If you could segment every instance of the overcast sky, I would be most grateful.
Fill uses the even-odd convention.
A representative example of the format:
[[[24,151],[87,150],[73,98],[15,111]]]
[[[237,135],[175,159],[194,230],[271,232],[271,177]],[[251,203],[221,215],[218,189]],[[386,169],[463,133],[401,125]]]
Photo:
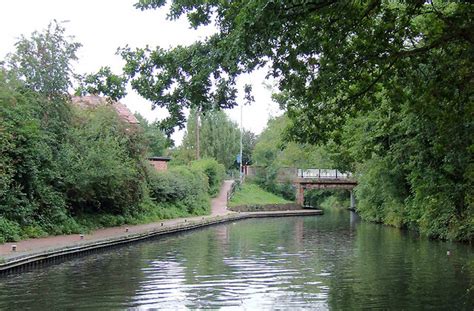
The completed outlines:
[[[76,41],[83,44],[78,54],[79,60],[75,65],[76,73],[94,73],[100,66],[109,66],[117,73],[121,72],[123,63],[120,57],[115,55],[117,48],[127,45],[131,47],[158,46],[165,48],[178,45],[187,45],[198,39],[203,39],[215,31],[212,27],[196,30],[190,29],[185,19],[177,21],[166,21],[166,9],[143,11],[137,10],[132,6],[137,0],[86,0],[76,1],[54,0],[24,0],[22,1],[3,1],[0,6],[2,14],[0,21],[0,59],[14,50],[14,44],[22,34],[28,37],[33,31],[45,29],[51,20],[67,21],[64,25],[67,30],[67,34],[74,36]],[[271,91],[264,87],[265,73],[261,71],[240,79],[238,84],[252,83],[254,91],[255,103],[249,107],[244,107],[243,127],[258,134],[264,128],[269,117],[280,114],[278,107],[271,99]],[[132,91],[122,101],[134,112],[138,111],[150,121],[161,118],[167,113],[162,110],[151,110],[151,104]],[[240,107],[226,113],[233,119],[240,124]],[[181,141],[183,133],[178,133],[173,137],[177,142]]]

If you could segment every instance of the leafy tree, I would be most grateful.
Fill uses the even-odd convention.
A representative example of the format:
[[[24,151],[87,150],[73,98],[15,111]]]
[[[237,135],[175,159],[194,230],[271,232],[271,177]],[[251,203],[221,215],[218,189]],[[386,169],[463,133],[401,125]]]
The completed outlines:
[[[217,81],[225,85],[228,94],[235,90],[235,76],[266,65],[270,66],[269,74],[277,79],[281,94],[276,96],[287,110],[291,121],[289,135],[293,140],[319,144],[330,143],[341,167],[360,168],[362,190],[367,184],[371,191],[358,191],[362,203],[372,193],[379,204],[361,204],[360,210],[376,208],[377,220],[414,228],[433,237],[470,240],[474,237],[472,190],[474,186],[472,174],[473,132],[473,104],[474,6],[468,2],[422,1],[231,1],[188,1],[174,0],[169,15],[174,20],[186,14],[192,28],[214,23],[218,29],[217,33],[188,47],[178,47],[167,50],[125,49],[121,52],[127,62],[126,71],[138,92],[156,100],[155,104],[168,106],[178,122],[181,116],[179,106],[183,101],[192,106],[192,98],[209,102],[214,90],[211,86]],[[153,9],[166,5],[164,0],[141,0],[135,6],[141,9]],[[380,171],[369,173],[372,161]],[[384,184],[387,189],[400,189],[404,191],[381,191]],[[387,182],[377,182],[383,175]],[[202,55],[209,55],[204,63]],[[403,202],[403,209],[395,202]]]
[[[167,209],[177,209],[181,211],[181,216],[209,214],[210,210],[210,205],[208,192],[209,188],[206,175],[202,171],[183,166],[172,167],[169,171],[161,172],[151,171],[149,185],[151,198],[158,206]]]
[[[127,95],[126,89],[126,85],[128,81],[127,78],[113,73],[110,67],[101,67],[97,73],[85,75],[80,81],[80,84],[77,88],[75,94],[78,96],[83,96],[87,94],[100,95],[104,95],[109,99],[113,101],[117,101],[121,98]]]
[[[33,32],[29,38],[22,35],[16,45],[16,51],[7,55],[6,63],[9,75],[14,75],[24,83],[26,87],[49,99],[42,102],[42,125],[51,129],[60,137],[64,137],[64,131],[67,127],[70,115],[68,102],[69,98],[69,90],[73,85],[76,76],[73,71],[72,62],[77,60],[77,51],[82,45],[72,40],[75,38],[66,36],[66,29],[59,23],[55,20],[42,32]]]
[[[200,131],[200,144],[201,156],[205,158],[214,158],[228,169],[234,166],[235,160],[240,148],[240,132],[238,126],[228,118],[226,114],[220,110],[212,110],[201,116]],[[185,151],[195,150],[196,146],[196,128],[195,113],[191,112],[188,122],[186,134],[183,140],[182,149],[184,153],[192,157],[190,158],[195,160],[194,153]]]
[[[332,168],[332,162],[330,161],[328,152],[323,147],[307,144],[291,142],[286,141],[284,134],[287,126],[290,121],[286,115],[269,120],[266,128],[260,135],[257,140],[253,153],[253,157],[254,165],[263,168],[257,176],[257,181],[268,190],[281,195],[289,199],[294,199],[295,191],[292,184],[292,180],[289,180],[285,183],[277,182],[278,175],[284,168]]]
[[[73,215],[104,213],[118,215],[133,215],[139,212],[139,204],[144,195],[145,187],[144,149],[143,137],[122,120],[110,106],[101,106],[93,109],[77,109],[70,132],[63,146],[60,160],[63,171],[63,182],[68,204]]]
[[[215,196],[219,194],[221,187],[223,181],[225,176],[225,167],[213,159],[203,159],[191,162],[191,167],[196,170],[204,173],[207,178],[209,189],[208,191],[211,196]]]
[[[148,156],[160,156],[164,155],[166,149],[170,146],[171,142],[167,139],[162,130],[158,126],[157,122],[149,123],[143,116],[136,112],[135,116],[139,122],[140,126],[143,130],[143,134],[148,148],[147,152]]]
[[[16,52],[8,55],[7,60],[10,70],[16,73],[20,79],[24,81],[26,85],[33,90],[44,95],[50,99],[60,97],[62,98],[69,93],[69,88],[73,86],[73,80],[75,76],[71,62],[77,60],[76,52],[82,45],[77,42],[73,42],[73,37],[66,37],[65,32],[65,28],[55,20],[41,33],[36,31],[32,33],[30,39],[22,35],[16,45]]]
[[[333,167],[328,154],[323,148],[314,145],[291,142],[286,141],[284,134],[290,120],[285,115],[269,120],[266,129],[262,132],[257,140],[253,154],[253,158],[255,165],[267,167],[273,166],[278,168],[283,167],[310,168],[328,168]]]
[[[60,169],[55,161],[54,152],[50,142],[55,141],[53,135],[41,127],[41,108],[47,100],[39,94],[23,87],[22,83],[18,81],[7,79],[4,73],[0,71],[0,213],[8,222],[19,225],[26,230],[38,224],[48,229],[51,223],[64,224],[68,218],[65,212],[65,197],[59,190],[61,179]]]
[[[242,150],[242,163],[245,165],[251,165],[253,162],[252,154],[255,147],[255,145],[257,141],[257,136],[253,132],[244,129],[243,131],[242,142],[243,147]]]

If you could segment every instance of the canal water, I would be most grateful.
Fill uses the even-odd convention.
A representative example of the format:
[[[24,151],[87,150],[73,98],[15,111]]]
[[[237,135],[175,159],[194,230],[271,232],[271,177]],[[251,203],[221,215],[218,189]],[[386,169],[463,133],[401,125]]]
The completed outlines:
[[[356,214],[343,210],[328,210],[324,216],[277,218],[245,220],[155,239],[94,254],[24,273],[0,278],[0,310],[77,310],[142,309],[175,310],[198,309],[245,310],[296,310],[300,309],[329,310],[377,309],[406,310],[436,309],[443,310],[474,310],[474,255],[472,246],[438,241],[431,241],[397,229],[360,221]]]

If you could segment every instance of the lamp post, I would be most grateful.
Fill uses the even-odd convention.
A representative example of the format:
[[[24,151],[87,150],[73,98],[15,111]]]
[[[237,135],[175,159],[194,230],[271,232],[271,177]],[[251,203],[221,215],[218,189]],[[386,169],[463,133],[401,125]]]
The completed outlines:
[[[242,123],[243,115],[243,103],[241,106],[241,111],[240,130],[240,157],[239,170],[240,176],[239,174],[240,180],[240,182],[242,182],[243,174],[242,168],[243,156],[242,158],[243,150],[243,127]]]

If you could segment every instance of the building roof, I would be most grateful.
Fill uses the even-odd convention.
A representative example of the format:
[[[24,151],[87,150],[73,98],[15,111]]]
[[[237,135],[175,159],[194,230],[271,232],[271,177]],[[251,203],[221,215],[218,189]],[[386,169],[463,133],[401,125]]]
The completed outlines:
[[[72,96],[72,103],[77,106],[83,108],[92,108],[97,107],[101,105],[111,105],[115,110],[121,119],[131,124],[139,124],[139,122],[130,110],[123,104],[119,102],[110,102],[104,97],[99,96],[95,95],[90,95],[86,96]]]
[[[151,161],[165,161],[167,162],[171,160],[171,158],[169,157],[160,156],[157,156],[153,157],[149,157],[148,159]]]

